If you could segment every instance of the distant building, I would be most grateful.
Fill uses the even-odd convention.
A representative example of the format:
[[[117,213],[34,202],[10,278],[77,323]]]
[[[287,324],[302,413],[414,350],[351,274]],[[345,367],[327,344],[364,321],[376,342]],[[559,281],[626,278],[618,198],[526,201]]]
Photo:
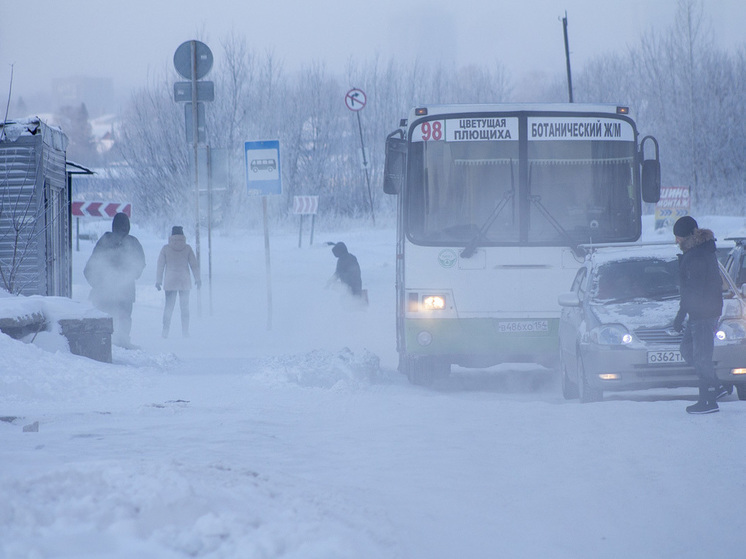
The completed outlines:
[[[52,79],[52,91],[57,105],[54,109],[58,109],[63,106],[77,106],[85,103],[91,117],[94,118],[106,113],[114,112],[116,108],[113,81],[108,78],[75,76],[71,77]]]

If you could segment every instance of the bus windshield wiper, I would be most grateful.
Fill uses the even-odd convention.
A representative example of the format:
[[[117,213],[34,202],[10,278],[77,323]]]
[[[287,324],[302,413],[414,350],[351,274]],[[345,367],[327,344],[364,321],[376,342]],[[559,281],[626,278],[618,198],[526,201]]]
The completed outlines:
[[[514,190],[510,190],[505,193],[479,231],[466,245],[459,255],[463,258],[469,258],[475,254],[478,245],[497,218],[504,207],[514,196]]]
[[[567,240],[571,248],[577,255],[582,256],[585,254],[579,246],[577,242],[559,222],[554,217],[541,202],[541,196],[537,195],[529,195],[529,200],[537,207],[547,220],[555,229],[559,233]]]

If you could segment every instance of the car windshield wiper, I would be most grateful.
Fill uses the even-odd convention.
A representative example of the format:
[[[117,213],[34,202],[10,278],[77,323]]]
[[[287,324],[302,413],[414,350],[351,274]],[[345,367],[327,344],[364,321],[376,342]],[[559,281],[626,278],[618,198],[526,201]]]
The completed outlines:
[[[459,255],[463,258],[469,258],[475,254],[477,247],[484,237],[486,233],[495,221],[504,207],[514,196],[514,192],[512,189],[505,193],[479,231],[465,246]]]
[[[606,298],[593,298],[594,303],[603,305],[612,304],[618,304],[625,303],[633,301],[637,301],[647,299],[644,297],[636,295],[632,296],[625,296]]]
[[[662,301],[663,300],[677,299],[680,297],[680,293],[665,292],[660,293],[654,293],[649,296],[650,299]]]

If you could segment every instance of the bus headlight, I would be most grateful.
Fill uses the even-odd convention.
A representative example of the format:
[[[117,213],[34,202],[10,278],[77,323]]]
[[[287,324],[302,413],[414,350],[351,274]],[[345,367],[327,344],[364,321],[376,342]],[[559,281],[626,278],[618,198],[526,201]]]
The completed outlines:
[[[445,307],[445,296],[439,295],[429,295],[423,297],[422,302],[422,309],[427,311],[438,310],[443,310]]]
[[[604,345],[626,345],[632,342],[632,337],[627,328],[620,324],[612,324],[608,325],[602,325],[591,330],[590,335],[591,341],[597,344]]]

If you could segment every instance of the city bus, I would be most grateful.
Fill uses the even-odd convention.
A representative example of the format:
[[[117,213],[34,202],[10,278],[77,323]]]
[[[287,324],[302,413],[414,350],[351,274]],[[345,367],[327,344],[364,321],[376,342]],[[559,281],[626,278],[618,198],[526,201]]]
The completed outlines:
[[[641,234],[642,202],[656,203],[660,196],[660,167],[657,142],[653,136],[641,137],[627,107],[612,104],[557,104],[440,105],[416,107],[387,138],[383,192],[398,196],[396,259],[396,315],[399,368],[414,384],[425,384],[450,372],[451,365],[484,368],[503,363],[525,362],[554,366],[558,357],[559,293],[567,290],[584,259],[583,245],[639,241]],[[651,157],[645,157],[644,146],[650,146]]]

